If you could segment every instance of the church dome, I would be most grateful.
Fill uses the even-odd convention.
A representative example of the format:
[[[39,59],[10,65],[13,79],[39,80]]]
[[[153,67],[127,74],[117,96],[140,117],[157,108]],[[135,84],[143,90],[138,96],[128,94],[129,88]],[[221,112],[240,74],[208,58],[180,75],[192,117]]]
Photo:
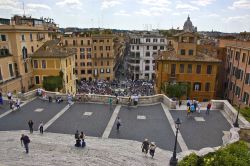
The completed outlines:
[[[188,17],[184,24],[183,29],[185,31],[191,32],[195,29],[194,28],[189,16]]]

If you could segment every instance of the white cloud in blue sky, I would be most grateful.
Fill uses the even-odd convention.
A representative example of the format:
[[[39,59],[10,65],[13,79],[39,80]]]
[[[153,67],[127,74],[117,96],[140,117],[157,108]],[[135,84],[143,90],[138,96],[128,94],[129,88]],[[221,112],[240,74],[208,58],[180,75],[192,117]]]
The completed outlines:
[[[184,22],[189,14],[194,25],[198,27],[198,30],[217,30],[227,32],[233,32],[250,31],[250,0],[168,0],[39,0],[0,0],[0,17],[9,18],[15,14],[23,14],[23,1],[24,3],[25,13],[39,18],[43,16],[52,18],[62,27],[99,27],[123,29],[140,29],[151,28],[168,29],[173,26],[174,28],[178,27],[182,28]]]

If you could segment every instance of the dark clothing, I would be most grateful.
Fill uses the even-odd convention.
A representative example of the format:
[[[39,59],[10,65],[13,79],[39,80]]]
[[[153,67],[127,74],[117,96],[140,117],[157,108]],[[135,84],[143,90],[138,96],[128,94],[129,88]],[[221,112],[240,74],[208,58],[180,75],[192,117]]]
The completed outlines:
[[[86,145],[86,143],[83,139],[82,142],[81,146],[83,149]]]
[[[150,149],[150,152],[149,152],[152,157],[154,157],[155,150]]]
[[[143,141],[142,146],[142,152],[146,153],[147,155],[149,147],[149,142],[147,141]]]
[[[22,143],[23,143],[27,154],[28,153],[29,153],[28,143],[29,145],[30,141],[30,140],[28,136],[27,135],[23,135],[25,136],[22,136],[20,140],[21,142]]]
[[[33,133],[33,121],[30,121],[28,122],[30,133]]]
[[[77,147],[81,147],[81,141],[82,140],[78,139],[77,138],[75,146]]]
[[[118,122],[116,126],[117,128],[118,131],[121,125],[119,122]]]
[[[43,134],[43,126],[39,126],[41,127],[39,129],[41,134]]]
[[[79,137],[79,133],[77,131],[75,134],[75,139],[78,139]]]

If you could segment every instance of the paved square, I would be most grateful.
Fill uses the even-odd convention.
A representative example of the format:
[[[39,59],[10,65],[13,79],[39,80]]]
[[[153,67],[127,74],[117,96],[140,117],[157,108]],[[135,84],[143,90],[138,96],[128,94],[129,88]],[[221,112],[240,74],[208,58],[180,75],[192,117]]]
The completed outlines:
[[[87,116],[91,116],[93,112],[84,112],[84,114],[82,115]]]
[[[3,103],[3,105],[0,105],[0,115],[4,113],[9,110],[10,110],[10,106],[7,100],[4,100]]]
[[[200,122],[205,122],[205,119],[202,117],[194,117],[195,121]]]
[[[41,112],[45,110],[42,108],[38,108],[33,111],[35,112]]]
[[[0,130],[5,130],[3,131],[10,130],[28,130],[28,122],[29,120],[33,120],[34,124],[34,130],[37,130],[40,122],[43,121],[44,124],[48,121],[62,109],[66,106],[66,103],[59,103],[61,104],[54,103],[50,103],[47,101],[43,101],[37,98],[23,106],[20,111],[14,111],[0,119]],[[35,112],[34,110],[38,109],[36,108],[41,108],[45,110],[41,112]]]
[[[211,110],[210,115],[206,115],[205,112],[200,113],[200,114],[196,112],[189,114],[192,116],[187,117],[186,115],[186,111],[184,110],[170,110],[170,112],[173,118],[174,119],[181,118],[179,119],[183,122],[180,128],[180,134],[181,132],[183,138],[189,149],[199,150],[200,149],[206,147],[214,147],[222,145],[223,143],[222,141],[223,131],[229,131],[231,127],[220,111],[216,110]],[[203,117],[205,121],[200,122],[194,119],[195,117]],[[201,120],[201,118],[197,119]]]
[[[146,118],[146,116],[140,115],[139,116],[138,114],[137,119],[141,120],[145,120]]]
[[[46,131],[58,133],[74,134],[78,129],[80,133],[82,131],[86,134],[84,135],[90,136],[101,137],[109,121],[115,107],[113,106],[112,110],[110,112],[110,108],[109,105],[97,104],[80,104],[76,103],[60,117],[50,126],[48,128]],[[89,112],[90,109],[92,112]],[[83,114],[87,114],[87,116],[85,115]]]
[[[163,109],[160,104],[156,104],[158,105],[146,106],[139,106],[136,108],[130,108],[128,111],[127,107],[122,107],[118,115],[121,119],[121,123],[122,125],[119,132],[116,131],[116,125],[114,125],[112,129],[109,137],[112,138],[118,138],[123,139],[136,140],[141,142],[146,138],[148,138],[150,142],[155,142],[158,147],[168,150],[173,150],[173,149],[175,138],[174,134],[166,117],[164,113]],[[137,117],[139,115],[143,115],[148,118],[144,120],[138,120]],[[180,150],[180,148],[178,144],[178,153]]]

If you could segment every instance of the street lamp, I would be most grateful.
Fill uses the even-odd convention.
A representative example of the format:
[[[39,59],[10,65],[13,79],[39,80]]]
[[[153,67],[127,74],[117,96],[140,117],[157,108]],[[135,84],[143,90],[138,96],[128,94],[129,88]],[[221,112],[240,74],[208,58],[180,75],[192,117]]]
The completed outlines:
[[[237,111],[238,111],[237,114],[235,122],[233,124],[234,127],[239,127],[238,118],[241,104],[241,99],[239,99],[239,103]]]
[[[180,119],[179,118],[175,121],[176,133],[175,142],[173,155],[170,160],[170,165],[172,166],[176,166],[178,161],[177,157],[176,159],[176,155],[177,141],[177,137],[178,133],[181,123]]]

